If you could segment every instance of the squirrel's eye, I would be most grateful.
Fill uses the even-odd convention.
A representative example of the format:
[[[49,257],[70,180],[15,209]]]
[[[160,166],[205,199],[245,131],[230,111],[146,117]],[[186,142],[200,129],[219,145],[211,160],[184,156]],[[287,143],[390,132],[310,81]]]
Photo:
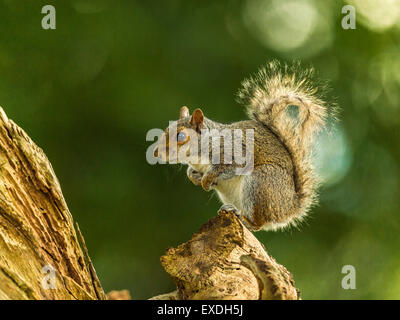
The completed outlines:
[[[178,142],[182,142],[186,141],[186,139],[187,137],[185,132],[182,131],[178,133],[177,136],[177,140]]]

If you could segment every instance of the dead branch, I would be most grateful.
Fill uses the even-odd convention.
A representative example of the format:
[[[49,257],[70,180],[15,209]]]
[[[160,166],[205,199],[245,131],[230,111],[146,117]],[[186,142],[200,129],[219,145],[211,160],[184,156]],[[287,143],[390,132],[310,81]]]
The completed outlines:
[[[285,267],[279,264],[265,252],[264,247],[233,213],[225,212],[220,212],[218,216],[209,220],[190,240],[176,248],[170,248],[161,259],[163,267],[176,283],[177,291],[167,294],[154,297],[151,299],[160,300],[195,299],[264,299],[268,300],[283,299],[300,299],[299,291],[295,288],[292,276]]]

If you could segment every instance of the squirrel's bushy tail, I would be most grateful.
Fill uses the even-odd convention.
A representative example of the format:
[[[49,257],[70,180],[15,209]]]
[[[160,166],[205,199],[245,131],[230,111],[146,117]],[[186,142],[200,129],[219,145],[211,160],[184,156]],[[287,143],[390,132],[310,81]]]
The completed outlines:
[[[311,157],[313,136],[324,126],[328,114],[326,105],[321,96],[320,88],[314,86],[312,82],[313,69],[301,70],[299,63],[291,65],[282,65],[278,62],[274,61],[269,63],[250,78],[242,82],[242,89],[238,92],[239,101],[245,104],[250,118],[262,122],[278,136],[290,152],[294,165],[296,190],[299,196],[301,210],[297,218],[304,216],[311,204],[315,203],[318,182],[314,172]]]

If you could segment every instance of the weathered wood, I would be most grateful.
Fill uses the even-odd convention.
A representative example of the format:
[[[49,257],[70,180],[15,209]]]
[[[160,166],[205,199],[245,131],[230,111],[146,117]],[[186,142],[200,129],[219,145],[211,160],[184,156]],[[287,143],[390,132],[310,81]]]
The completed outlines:
[[[0,107],[0,299],[105,299],[105,295],[98,280],[84,244],[82,252],[73,224],[73,220],[61,191],[59,183],[47,158],[41,149],[34,144],[27,134],[12,121],[8,119],[4,112]],[[49,287],[50,269],[55,271],[55,288]]]
[[[119,290],[121,291],[115,290],[113,290],[107,293],[107,300],[131,300],[130,292],[127,290]]]
[[[177,291],[167,294],[154,297],[151,299],[160,300],[193,299],[262,299],[270,300],[275,299],[300,299],[299,291],[295,288],[292,276],[285,267],[279,264],[265,252],[264,247],[233,213],[223,211],[216,217],[209,220],[190,240],[176,248],[170,248],[161,259],[161,263],[167,272],[174,280],[177,286]]]

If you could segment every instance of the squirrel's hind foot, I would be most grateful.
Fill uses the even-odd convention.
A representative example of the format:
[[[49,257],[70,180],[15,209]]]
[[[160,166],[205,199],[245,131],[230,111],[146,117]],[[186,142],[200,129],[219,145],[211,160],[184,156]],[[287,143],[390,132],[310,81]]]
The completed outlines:
[[[225,204],[223,205],[222,205],[218,212],[219,214],[222,213],[231,213],[235,214],[246,228],[253,232],[259,230],[259,229],[254,228],[245,216],[244,217],[240,210],[239,210],[233,205],[229,204]]]
[[[229,213],[227,212],[234,213],[239,219],[241,215],[241,214],[239,210],[234,206],[230,204],[225,204],[221,206],[221,207],[218,211],[218,213]]]

